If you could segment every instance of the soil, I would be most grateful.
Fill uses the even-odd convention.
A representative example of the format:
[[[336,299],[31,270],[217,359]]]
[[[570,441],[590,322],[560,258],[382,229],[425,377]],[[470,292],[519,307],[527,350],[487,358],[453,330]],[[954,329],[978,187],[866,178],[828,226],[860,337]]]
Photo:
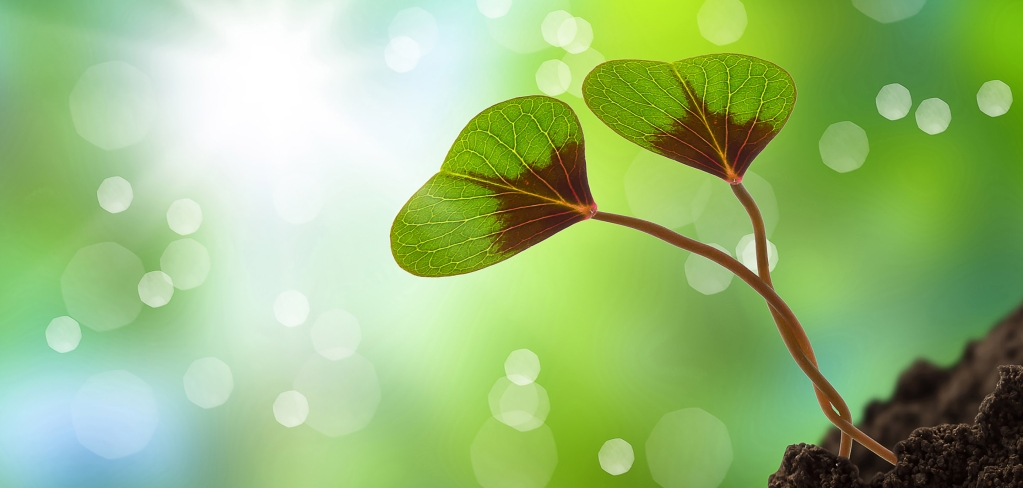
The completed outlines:
[[[903,373],[890,400],[869,403],[859,427],[883,445],[893,446],[900,463],[893,467],[861,446],[855,445],[850,460],[836,456],[839,436],[837,430],[830,432],[820,447],[803,444],[788,446],[779,471],[769,478],[769,488],[923,487],[1023,487],[1023,466],[1019,457],[1023,452],[1023,366],[1003,366],[1023,363],[1023,311],[1023,307],[1000,323],[982,340],[970,343],[957,365],[944,369],[919,360]]]

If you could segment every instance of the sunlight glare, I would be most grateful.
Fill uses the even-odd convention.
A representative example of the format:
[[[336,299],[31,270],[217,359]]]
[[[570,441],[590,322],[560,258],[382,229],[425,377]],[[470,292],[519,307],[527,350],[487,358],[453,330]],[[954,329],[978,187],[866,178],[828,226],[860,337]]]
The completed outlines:
[[[335,71],[321,56],[320,38],[326,28],[323,20],[295,23],[281,11],[272,11],[256,15],[226,10],[219,10],[196,4],[197,14],[205,20],[217,36],[215,44],[177,54],[173,69],[180,77],[181,100],[178,108],[182,126],[200,147],[252,162],[283,159],[321,139],[339,124],[328,97],[328,84],[334,81]]]

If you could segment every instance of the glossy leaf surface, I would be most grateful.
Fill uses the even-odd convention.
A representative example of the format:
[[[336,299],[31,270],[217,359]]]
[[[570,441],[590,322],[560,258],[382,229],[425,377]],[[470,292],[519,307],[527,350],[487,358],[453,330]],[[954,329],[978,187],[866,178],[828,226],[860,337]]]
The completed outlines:
[[[636,60],[615,60],[598,65],[584,80],[583,93],[587,104],[598,118],[623,137],[651,151],[712,174],[732,183],[738,183],[753,160],[780,131],[792,111],[796,95],[794,83],[788,73],[773,63],[750,56],[734,54],[714,54],[685,59],[674,63]]]
[[[421,276],[447,276],[472,272],[504,260],[577,222],[590,218],[597,211],[586,180],[583,135],[576,115],[568,105],[551,97],[531,96],[509,100],[490,107],[472,119],[459,135],[438,172],[401,209],[391,229],[392,252],[398,264],[410,273]]]

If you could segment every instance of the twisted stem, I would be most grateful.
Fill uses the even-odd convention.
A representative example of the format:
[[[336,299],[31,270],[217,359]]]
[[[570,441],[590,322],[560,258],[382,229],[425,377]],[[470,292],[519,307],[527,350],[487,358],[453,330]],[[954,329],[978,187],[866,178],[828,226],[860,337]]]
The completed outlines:
[[[753,198],[742,183],[730,185],[734,193],[749,215],[754,232],[758,274],[767,285],[773,287],[770,271],[765,224],[761,213]],[[800,349],[814,366],[818,366],[813,350],[805,331],[801,326],[788,323],[772,308],[771,313],[779,331],[786,329],[796,338]],[[838,397],[839,403],[830,402],[820,389],[815,386],[815,394],[822,410],[827,415],[832,409],[832,405],[837,410],[840,417],[848,422],[852,422],[851,412],[842,398]],[[849,458],[851,451],[852,439],[850,434],[842,429],[839,451],[839,456]]]
[[[592,218],[641,231],[683,249],[705,257],[727,269],[744,281],[767,301],[772,310],[778,313],[785,322],[801,329],[798,320],[792,311],[770,285],[728,254],[708,245],[684,236],[657,224],[640,219],[621,215],[598,211]],[[814,363],[799,346],[799,340],[789,327],[779,327],[780,331],[786,346],[799,367],[831,404],[843,405],[840,395],[820,372]],[[824,411],[831,422],[870,450],[894,464],[897,460],[892,453],[857,428],[850,422],[829,408]]]

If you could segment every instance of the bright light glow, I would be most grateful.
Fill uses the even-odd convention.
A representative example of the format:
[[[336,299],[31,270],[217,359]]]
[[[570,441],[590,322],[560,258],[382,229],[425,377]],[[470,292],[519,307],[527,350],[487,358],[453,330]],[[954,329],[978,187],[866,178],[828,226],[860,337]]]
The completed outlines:
[[[334,6],[319,7],[303,16],[296,16],[282,8],[260,10],[236,4],[185,0],[186,5],[214,32],[214,44],[188,50],[167,52],[161,61],[174,81],[169,104],[175,122],[198,150],[206,150],[245,164],[249,169],[254,163],[277,164],[293,162],[296,157],[311,151],[317,141],[325,140],[336,134],[339,123],[328,95],[337,91],[335,70],[322,59],[322,39],[328,35]]]
[[[869,141],[866,133],[861,127],[850,121],[843,121],[831,125],[827,128],[819,141],[819,150],[823,163],[837,172],[844,173],[858,169],[863,165],[869,153]]]
[[[294,174],[286,177],[279,182],[273,192],[273,204],[278,215],[287,222],[296,225],[304,224],[313,220],[318,216],[324,204],[324,193],[322,185],[315,179],[305,174]]]
[[[602,469],[608,473],[615,476],[623,474],[630,470],[635,460],[634,450],[628,442],[619,438],[606,441],[602,446],[598,453],[598,460]]]
[[[77,321],[67,316],[62,316],[54,319],[50,322],[45,332],[47,344],[55,351],[59,353],[66,353],[72,351],[78,347],[82,337],[81,329]]]
[[[133,199],[133,191],[129,181],[117,176],[104,179],[97,191],[98,202],[103,209],[113,214],[119,213],[125,211],[130,205]]]
[[[924,132],[930,135],[935,135],[943,132],[949,127],[952,116],[949,105],[939,98],[932,98],[922,101],[918,107],[915,115],[918,127]]]

